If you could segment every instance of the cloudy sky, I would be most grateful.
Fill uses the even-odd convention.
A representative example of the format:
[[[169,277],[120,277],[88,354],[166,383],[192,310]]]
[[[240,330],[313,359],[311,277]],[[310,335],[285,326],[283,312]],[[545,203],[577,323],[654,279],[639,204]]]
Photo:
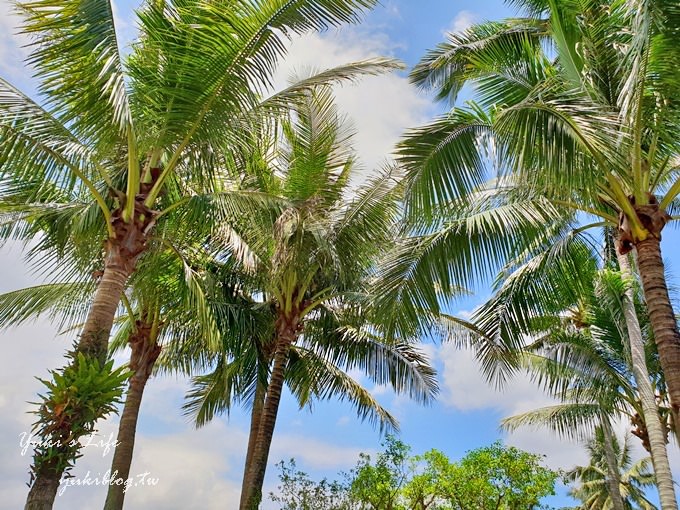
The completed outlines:
[[[132,474],[147,485],[130,488],[125,502],[128,509],[156,508],[173,509],[236,509],[248,428],[248,414],[237,411],[197,431],[179,412],[187,382],[181,379],[155,378],[150,381],[143,403]],[[587,460],[583,449],[539,430],[523,430],[507,436],[497,430],[500,419],[550,402],[524,378],[514,379],[502,393],[486,385],[471,354],[448,345],[425,345],[440,372],[441,398],[429,408],[419,407],[379,387],[372,392],[401,420],[401,439],[413,446],[415,454],[436,447],[456,460],[468,450],[489,444],[500,437],[510,444],[545,455],[548,466],[565,469]],[[463,29],[471,23],[511,15],[500,0],[475,1],[463,0],[386,0],[359,26],[294,40],[280,79],[295,71],[310,67],[321,68],[378,55],[396,56],[412,67],[425,50],[440,41],[446,31]],[[63,365],[62,356],[73,340],[45,321],[2,332],[3,356],[0,367],[0,507],[21,508],[26,497],[30,451],[22,455],[21,434],[30,431],[29,403],[40,388],[34,376],[46,377],[48,369]],[[358,422],[350,408],[340,403],[318,403],[313,410],[298,410],[285,393],[265,483],[267,492],[276,486],[275,462],[295,456],[299,468],[318,476],[331,476],[354,465],[360,452],[377,452],[382,438],[369,425]],[[360,84],[338,90],[339,103],[358,129],[357,147],[365,169],[375,168],[387,159],[403,128],[423,123],[438,111],[429,99],[410,86],[403,73],[363,80]],[[32,94],[31,71],[22,64],[25,40],[16,35],[17,19],[11,15],[8,0],[0,0],[0,75]],[[21,246],[9,246],[0,252],[0,291],[14,290],[37,282],[21,261]],[[102,507],[105,494],[102,486],[67,487],[57,499],[57,509]],[[79,479],[102,477],[110,465],[111,455],[103,447],[87,447],[73,474]],[[116,0],[116,16],[122,41],[134,37],[135,26],[132,0]],[[483,288],[477,297],[459,303],[455,313],[465,316],[486,296]],[[670,265],[680,262],[677,231],[663,240],[666,253],[677,252]],[[118,429],[115,417],[100,426],[98,438],[105,442]],[[671,462],[680,476],[680,459],[675,451]],[[551,502],[557,506],[568,501],[562,495]]]

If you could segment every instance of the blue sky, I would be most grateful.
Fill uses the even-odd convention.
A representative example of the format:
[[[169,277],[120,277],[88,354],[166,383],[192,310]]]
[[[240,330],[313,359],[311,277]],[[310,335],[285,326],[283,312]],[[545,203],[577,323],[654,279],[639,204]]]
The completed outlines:
[[[247,437],[248,414],[238,410],[196,432],[179,411],[187,384],[184,379],[152,378],[142,406],[133,475],[149,472],[158,479],[158,486],[130,488],[125,507],[131,509],[237,508],[237,498]],[[441,397],[426,409],[362,379],[385,406],[401,420],[401,439],[412,446],[416,454],[435,447],[457,460],[468,450],[487,445],[500,438],[513,445],[545,455],[550,467],[568,468],[587,459],[579,445],[562,441],[542,430],[523,430],[509,435],[498,432],[500,418],[549,403],[524,377],[513,380],[502,394],[485,384],[470,354],[447,345],[427,345],[423,347],[431,355],[440,373]],[[292,70],[311,66],[322,68],[376,55],[389,55],[403,59],[410,68],[422,54],[442,40],[444,31],[461,29],[474,22],[514,14],[501,1],[387,0],[372,12],[361,26],[295,40],[277,82],[282,83]],[[21,455],[18,435],[30,427],[29,404],[39,387],[33,375],[45,376],[48,369],[62,365],[62,355],[71,343],[70,335],[58,335],[56,328],[44,321],[1,333],[6,354],[0,364],[0,500],[9,507],[20,507],[25,497],[29,458]],[[295,456],[299,467],[315,476],[330,476],[353,467],[360,451],[377,452],[381,439],[377,431],[357,420],[351,408],[338,402],[317,402],[312,411],[297,409],[289,395],[284,395],[265,484],[268,491],[276,486],[275,462]],[[392,146],[404,128],[423,123],[442,109],[409,85],[404,73],[363,80],[359,85],[338,90],[338,101],[355,123],[359,154],[367,173],[389,157]],[[15,17],[0,15],[0,74],[31,93],[30,71],[22,67],[22,39],[12,36]],[[0,251],[0,292],[35,283],[21,260],[19,246]],[[102,487],[70,487],[57,500],[56,508],[98,508],[104,503]],[[95,448],[89,448],[73,474],[94,476],[107,470],[112,457]],[[117,1],[116,13],[123,40],[134,35],[133,9],[136,2]],[[665,235],[663,245],[670,268],[675,270],[680,262],[680,238],[676,228]],[[452,311],[465,317],[489,292],[481,288],[476,296],[454,304]],[[118,428],[115,417],[100,426],[100,435],[105,439]],[[676,473],[680,474],[680,458],[675,450],[671,459]],[[555,506],[569,502],[563,495],[550,501]],[[0,13],[9,13],[7,0],[0,0]]]

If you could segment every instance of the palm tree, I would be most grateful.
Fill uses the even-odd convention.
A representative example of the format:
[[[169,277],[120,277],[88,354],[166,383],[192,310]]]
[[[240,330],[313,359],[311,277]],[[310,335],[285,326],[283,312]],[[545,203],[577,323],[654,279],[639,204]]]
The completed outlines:
[[[81,199],[74,215],[88,214],[96,240],[105,244],[102,274],[73,354],[73,368],[82,362],[95,371],[105,360],[109,336],[120,297],[166,211],[185,205],[189,202],[164,203],[163,193],[180,173],[209,183],[220,164],[225,144],[238,139],[238,124],[259,102],[259,95],[269,84],[276,62],[285,52],[285,36],[357,20],[359,11],[374,4],[372,0],[314,0],[262,2],[239,1],[234,5],[194,2],[177,5],[165,2],[148,2],[139,14],[140,36],[124,66],[120,55],[111,6],[107,0],[85,0],[75,3],[62,0],[43,0],[17,5],[24,16],[23,32],[35,39],[30,61],[36,69],[45,108],[2,80],[0,84],[0,159],[4,190],[11,189],[10,210],[39,223],[54,215],[53,201],[64,195],[74,195]],[[72,454],[53,449],[34,456],[34,478],[26,508],[51,508],[60,479]],[[43,413],[42,422],[60,422],[60,439],[77,440],[79,431],[98,419],[59,409],[61,416],[69,416],[68,424],[55,414]],[[340,73],[325,74],[311,82],[350,77],[362,72],[375,73],[396,65],[383,60],[345,67]],[[19,235],[23,229],[5,229],[5,235]],[[265,102],[268,108],[281,107],[281,102]],[[54,247],[45,242],[41,246],[48,251]],[[41,409],[46,412],[51,404],[47,401]],[[55,427],[45,426],[42,431],[54,431]],[[306,89],[309,83],[289,93]]]
[[[391,340],[381,329],[380,317],[372,315],[368,287],[377,258],[394,237],[397,212],[398,185],[391,172],[371,179],[366,186],[353,190],[348,186],[357,161],[348,142],[351,134],[342,124],[327,88],[319,88],[309,94],[281,125],[280,137],[259,136],[247,146],[244,160],[250,161],[251,178],[244,179],[256,189],[279,198],[285,204],[277,214],[256,214],[245,218],[233,228],[231,255],[244,272],[250,271],[257,282],[260,305],[272,311],[272,326],[269,338],[260,339],[260,349],[252,349],[252,408],[251,439],[241,497],[241,508],[250,509],[258,506],[283,386],[286,381],[295,394],[307,401],[308,396],[300,395],[300,383],[307,380],[317,385],[313,392],[324,397],[350,391],[337,386],[351,381],[340,377],[333,365],[346,369],[363,368],[378,382],[387,383],[421,401],[428,401],[437,389],[433,373],[422,356],[403,340]],[[366,415],[367,406],[360,401],[360,414]]]
[[[283,177],[271,182],[291,204],[261,234],[264,242],[258,254],[265,295],[275,311],[275,324],[271,350],[271,371],[253,452],[251,469],[246,473],[240,508],[249,509],[258,504],[282,388],[287,370],[290,376],[292,354],[315,347],[331,359],[341,360],[346,368],[361,367],[379,383],[389,383],[397,390],[426,403],[437,390],[432,371],[417,352],[402,340],[393,340],[382,331],[380,317],[371,314],[371,296],[366,293],[379,254],[394,240],[398,188],[396,178],[389,172],[370,180],[359,189],[351,190],[349,184],[357,161],[349,146],[350,134],[343,127],[327,90],[319,90],[295,111],[295,119],[284,123],[285,141],[276,159]]]
[[[630,282],[611,272],[598,274],[598,262],[602,245],[600,240],[588,234],[590,225],[574,227],[574,218],[568,215],[527,246],[520,238],[515,240],[517,254],[496,278],[496,294],[478,309],[470,321],[446,316],[448,333],[459,343],[474,347],[487,377],[503,384],[509,372],[521,366],[527,338],[542,338],[532,347],[541,349],[540,363],[531,363],[531,369],[537,373],[537,379],[559,398],[568,398],[566,403],[523,416],[513,423],[547,424],[562,434],[573,434],[602,422],[601,408],[630,416],[631,422],[643,425],[638,432],[654,460],[660,487],[669,506],[674,504],[672,475],[667,460],[665,427],[669,417],[666,409],[660,410],[656,402],[663,406],[666,390],[655,357],[643,342],[641,331],[650,331],[638,324],[637,315],[645,316],[641,310],[632,309]],[[506,179],[507,188],[490,190],[485,195],[492,208],[486,214],[488,218],[501,217],[508,197],[515,201],[522,196],[522,188],[515,189]],[[477,222],[474,215],[465,221],[467,212],[464,208],[459,236]],[[612,253],[612,237],[605,235],[605,253]],[[603,344],[600,338],[605,331],[610,331],[604,338],[609,344]],[[595,325],[597,336],[588,330]]]
[[[569,495],[581,501],[581,505],[576,508],[584,510],[605,510],[613,507],[611,492],[606,483],[608,461],[606,460],[605,445],[606,440],[602,429],[597,429],[595,437],[588,442],[587,447],[590,457],[589,466],[579,466],[569,471],[565,477],[565,481],[580,484],[569,491]],[[656,507],[645,497],[645,489],[655,484],[654,476],[649,470],[649,459],[642,459],[634,463],[631,458],[628,437],[626,437],[622,447],[615,438],[613,442],[617,462],[616,467],[619,474],[619,491],[623,499],[623,509],[628,510],[656,510]]]
[[[545,425],[564,435],[575,437],[588,433],[596,425],[604,435],[603,446],[610,468],[609,482],[613,508],[622,508],[623,504],[618,496],[618,474],[612,444],[611,421],[622,415],[629,417],[644,445],[652,454],[663,508],[676,508],[672,477],[665,446],[667,440],[644,359],[638,362],[644,367],[646,379],[642,379],[633,366],[634,355],[626,343],[628,332],[624,320],[626,295],[625,284],[616,273],[606,271],[592,278],[596,283],[595,293],[581,298],[577,303],[562,309],[570,311],[567,317],[534,315],[529,321],[539,329],[525,330],[525,334],[541,334],[541,338],[526,348],[536,353],[530,358],[528,368],[535,379],[563,403],[558,404],[505,419],[504,427],[512,429],[522,425]],[[486,304],[476,318],[492,323],[491,310],[504,304],[511,309],[516,307],[507,293],[505,297]],[[649,355],[640,347],[643,358]],[[530,272],[523,275],[528,283]],[[478,326],[478,331],[489,325]],[[547,332],[541,332],[547,325]]]
[[[235,334],[239,327],[244,328],[253,318],[247,309],[235,300],[231,299],[233,321],[229,325],[231,329],[221,330],[208,301],[203,282],[205,256],[191,256],[191,249],[180,250],[168,240],[158,252],[149,253],[143,262],[144,266],[130,279],[128,292],[122,297],[125,304],[124,313],[119,319],[120,324],[111,343],[111,352],[127,345],[131,351],[129,365],[132,374],[129,380],[125,403],[122,410],[110,472],[124,480],[128,478],[133,458],[137,423],[144,391],[151,374],[170,370],[178,372],[192,373],[192,363],[200,365],[197,355],[187,356],[187,352],[198,353],[205,358],[215,356],[220,349],[224,337]],[[122,508],[125,496],[124,486],[110,483],[104,508],[110,510]]]
[[[474,83],[479,104],[456,109],[429,125],[411,132],[398,149],[408,174],[411,216],[430,218],[451,208],[451,202],[473,200],[489,176],[488,162],[492,162],[498,188],[510,177],[525,188],[526,194],[550,201],[553,207],[571,208],[594,216],[620,230],[619,253],[635,248],[650,318],[671,397],[673,413],[680,408],[680,337],[665,283],[659,245],[662,227],[672,218],[664,211],[676,201],[680,188],[676,164],[678,149],[675,128],[680,117],[673,98],[680,82],[670,62],[675,59],[678,10],[666,2],[650,0],[632,2],[539,0],[511,2],[530,11],[526,18],[479,24],[460,34],[452,34],[447,41],[428,53],[411,73],[414,82],[425,88],[434,89],[440,99],[454,102],[463,84]],[[419,261],[419,271],[410,277],[414,281],[429,273],[437,275],[434,280],[447,282],[455,270],[438,260],[457,247],[440,234],[440,242]],[[517,232],[504,241],[486,241],[490,247],[513,245]],[[489,252],[489,261],[496,263],[500,257]]]
[[[347,374],[350,369],[361,369],[377,384],[390,384],[390,374],[400,373],[399,380],[423,380],[424,385],[434,386],[433,374],[426,359],[412,346],[406,343],[385,344],[372,337],[354,334],[355,322],[343,314],[337,314],[308,318],[305,328],[307,339],[291,346],[285,373],[285,382],[300,408],[311,407],[315,401],[336,398],[350,403],[355,409],[360,420],[367,419],[382,429],[393,430],[399,428],[396,419],[373,398],[369,392]],[[236,402],[251,410],[251,426],[244,468],[244,478],[252,468],[255,445],[270,377],[267,370],[271,362],[272,334],[276,316],[269,311],[269,319],[258,322],[259,328],[249,336],[242,336],[238,347],[232,345],[215,360],[213,370],[206,374],[195,377],[192,390],[188,394],[184,408],[195,420],[197,426],[202,426],[219,414],[229,412]],[[261,310],[261,305],[253,300],[254,310]]]
[[[196,356],[178,356],[190,349],[208,358],[219,346],[220,333],[211,311],[206,309],[207,301],[200,282],[199,261],[190,259],[175,247],[162,244],[148,254],[142,261],[143,267],[130,279],[127,291],[123,296],[124,307],[118,309],[116,334],[111,344],[112,352],[127,345],[131,349],[127,395],[123,406],[111,470],[120,479],[126,479],[129,473],[135,441],[136,426],[144,390],[152,371],[158,368],[156,361],[163,345],[167,352],[160,362],[160,366],[182,371],[190,371],[191,363],[196,363]],[[70,282],[53,282],[0,295],[0,325],[5,326],[14,325],[45,315],[69,331],[78,327],[84,314],[81,304],[90,299],[96,288],[89,275]],[[122,485],[110,484],[106,508],[121,508],[124,496]],[[238,327],[245,331],[243,324],[248,320],[243,309],[236,304],[232,308],[232,316],[241,318]]]

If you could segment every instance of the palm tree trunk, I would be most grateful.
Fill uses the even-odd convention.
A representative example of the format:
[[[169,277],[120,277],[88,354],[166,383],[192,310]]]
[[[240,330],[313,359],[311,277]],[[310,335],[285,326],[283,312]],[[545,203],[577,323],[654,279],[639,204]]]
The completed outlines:
[[[130,273],[127,269],[129,264],[107,263],[101,281],[98,286],[79,341],[76,347],[76,353],[81,352],[87,357],[98,359],[102,365],[106,358],[108,340],[119,301]],[[56,462],[48,462],[43,464],[37,473],[33,482],[26,501],[25,510],[48,510],[52,508],[59,484],[65,468],[58,466]],[[41,438],[42,441],[58,440],[59,438],[47,438]]]
[[[666,438],[658,412],[654,390],[651,384],[645,357],[643,340],[638,318],[634,306],[633,288],[627,282],[622,302],[629,340],[634,375],[643,411],[643,415],[649,438],[651,456],[656,478],[662,510],[678,510],[666,444]],[[617,252],[617,257],[622,276],[629,282],[632,278],[632,273],[627,256]]]
[[[82,330],[80,339],[75,350],[84,354],[89,357],[99,359],[100,363],[104,363],[107,355],[108,341],[117,309],[128,279],[134,269],[134,265],[121,257],[109,256],[101,280],[98,285],[91,307]]]
[[[280,316],[277,327],[276,349],[274,355],[273,368],[268,386],[253,452],[250,469],[245,477],[241,495],[240,510],[257,510],[262,497],[262,489],[272,440],[278,412],[283,385],[285,380],[285,370],[288,359],[290,348],[296,338],[299,320],[296,316],[289,320]]]
[[[112,478],[128,480],[133,454],[137,423],[144,390],[155,363],[161,351],[161,346],[156,342],[157,334],[152,323],[137,321],[134,332],[130,336],[128,342],[131,348],[130,368],[134,373],[130,379],[129,386],[119,425],[118,436],[110,471]],[[125,486],[121,484],[109,484],[104,510],[122,510],[125,494]]]
[[[645,298],[664,376],[669,393],[673,418],[680,416],[680,334],[677,327],[677,323],[670,300],[664,274],[664,266],[660,249],[660,240],[651,234],[647,239],[636,244],[638,267],[644,291]],[[676,421],[676,429],[679,433],[680,423]]]
[[[266,386],[258,378],[251,416],[250,432],[243,475],[242,492],[242,500],[247,488],[254,486],[254,480],[249,476],[253,467],[252,462],[259,429],[264,407],[266,391]]]
[[[51,510],[56,496],[63,470],[59,470],[56,466],[54,462],[44,464],[44,469],[39,472],[36,477],[31,486],[25,507],[25,510]]]
[[[78,342],[76,343],[75,354],[82,354],[89,359],[97,359],[102,366],[107,358],[108,341],[118,305],[129,277],[134,271],[138,258],[145,249],[146,229],[153,216],[147,208],[148,213],[145,222],[124,223],[117,213],[112,220],[116,237],[108,241],[104,270]],[[65,470],[65,462],[39,462],[37,450],[34,456],[34,466],[39,465],[25,504],[25,510],[49,510],[53,506],[57,488]],[[72,430],[65,430],[63,426],[55,424],[54,430],[59,430],[59,437],[42,437],[40,441],[64,442],[64,438],[69,437],[67,441],[80,439],[72,434]],[[72,423],[77,423],[81,417],[75,413],[70,419]],[[56,448],[57,454],[67,455],[65,449]],[[72,365],[76,363],[78,358],[74,355]],[[61,411],[66,415],[68,410]]]
[[[607,480],[607,484],[609,487],[609,492],[612,505],[612,510],[625,510],[624,504],[620,489],[621,485],[621,480],[620,476],[619,465],[614,447],[614,441],[610,422],[608,417],[603,416],[601,422],[601,426],[603,433],[605,456],[607,464],[607,469],[608,473]]]

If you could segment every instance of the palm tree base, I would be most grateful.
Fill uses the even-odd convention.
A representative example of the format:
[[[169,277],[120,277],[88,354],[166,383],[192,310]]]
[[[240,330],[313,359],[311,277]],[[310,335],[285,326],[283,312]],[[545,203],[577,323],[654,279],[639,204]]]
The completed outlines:
[[[24,510],[51,510],[57,493],[62,473],[56,471],[45,465],[45,469],[37,475],[30,489],[25,505]]]

